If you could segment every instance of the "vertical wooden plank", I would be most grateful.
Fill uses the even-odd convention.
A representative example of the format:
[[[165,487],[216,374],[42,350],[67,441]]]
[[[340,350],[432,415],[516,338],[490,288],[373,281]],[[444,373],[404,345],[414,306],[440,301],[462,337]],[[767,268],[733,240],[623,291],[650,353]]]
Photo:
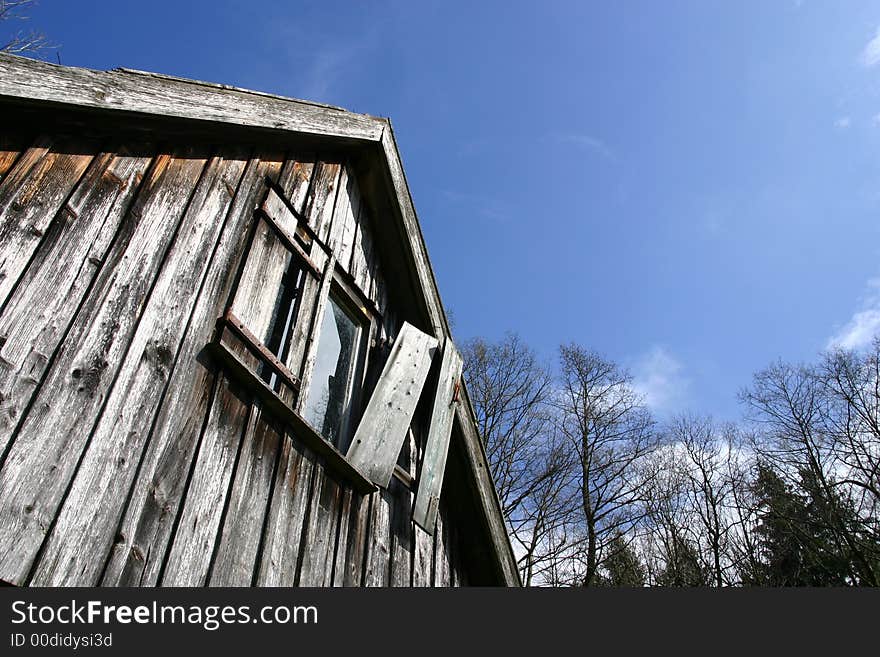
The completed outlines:
[[[347,454],[347,459],[367,477],[379,486],[387,487],[395,464],[406,436],[435,352],[437,343],[436,338],[420,331],[408,323],[404,324],[396,340],[374,391],[365,409]]]
[[[86,144],[65,144],[51,151],[31,170],[26,178],[10,197],[3,199],[0,217],[0,307],[4,304],[68,195],[86,170],[94,155],[94,147]],[[14,182],[11,174],[4,182]]]
[[[18,147],[14,144],[9,142],[7,138],[0,139],[0,182],[3,178],[12,167],[18,158],[22,153],[22,149]]]
[[[372,298],[373,290],[373,274],[374,268],[373,263],[376,258],[373,248],[372,226],[365,203],[361,199],[361,206],[357,214],[358,218],[350,272],[356,284],[365,296]]]
[[[73,320],[77,310],[96,276],[151,158],[108,153],[97,156],[62,211],[65,220],[56,222],[8,301],[0,320],[0,454],[4,450],[20,418],[46,371],[52,354]]]
[[[201,586],[205,585],[222,514],[236,458],[247,424],[256,424],[257,414],[252,412],[248,394],[222,375],[206,424],[179,520],[161,579],[162,586]]]
[[[444,477],[456,403],[454,396],[462,374],[462,358],[450,339],[446,339],[437,386],[434,397],[425,452],[420,473],[418,488],[413,516],[414,521],[430,533],[433,531]]]
[[[155,415],[161,402],[191,314],[246,163],[244,159],[217,157],[209,162],[192,196],[175,240],[171,245],[114,383],[107,394],[107,402],[92,430],[92,437],[33,576],[33,584],[42,586],[95,585],[111,546],[128,491],[133,481]]]
[[[245,436],[224,520],[219,544],[209,580],[210,586],[250,586],[253,579],[276,461],[280,453],[282,434],[261,414],[256,421],[256,431]]]
[[[308,516],[309,520],[305,530],[303,542],[304,548],[298,581],[299,586],[328,586],[332,584],[333,561],[339,515],[343,491],[340,485],[323,471],[323,467],[319,465],[315,475],[311,504]]]
[[[449,560],[447,532],[446,525],[447,520],[441,513],[437,518],[436,526],[434,534],[434,573],[433,586],[438,587],[447,587],[451,586],[450,566]]]
[[[31,178],[44,175],[50,150],[53,144],[52,139],[46,135],[42,135],[35,140],[33,144],[22,153],[0,181],[0,217],[5,217],[7,212],[15,200],[16,196]]]
[[[390,583],[391,549],[391,520],[393,511],[394,499],[391,493],[387,490],[381,490],[372,494],[372,501],[364,573],[364,586],[371,587],[387,587]]]
[[[433,537],[413,522],[412,526],[413,538],[413,552],[412,585],[418,587],[432,587],[434,566],[433,559]],[[412,440],[412,465],[416,483],[421,479],[421,468],[424,458],[424,448],[423,429],[421,423],[414,422],[411,432]]]
[[[339,193],[336,200],[329,238],[329,246],[342,269],[350,273],[352,255],[357,224],[357,216],[360,206],[360,192],[356,181],[349,168],[345,167],[341,177]]]
[[[280,160],[267,159],[249,162],[218,244],[189,324],[167,391],[128,502],[102,581],[105,586],[156,585],[187,477],[214,392],[216,367],[202,353],[214,331],[214,322],[227,302],[243,251],[247,228],[253,219],[253,210],[265,177],[276,178],[281,166]]]
[[[413,525],[413,540],[414,546],[412,580],[412,586],[417,587],[432,587],[433,565],[433,537],[427,533],[417,525]]]
[[[294,586],[302,536],[315,464],[315,457],[310,451],[297,449],[294,445],[296,438],[288,434],[285,438],[264,536],[264,546],[257,579],[257,586]]]
[[[340,527],[335,569],[334,586],[357,587],[362,585],[365,566],[365,555],[370,516],[370,503],[371,497],[360,495],[351,491],[347,491],[342,511],[347,520],[344,527]]]
[[[321,177],[307,205],[309,225],[323,243],[328,244],[331,232],[337,197],[340,193],[340,189],[345,189],[347,175],[341,164],[336,163],[322,162]]]
[[[391,564],[390,585],[396,587],[411,587],[411,571],[413,559],[412,504],[412,492],[399,480],[393,477],[389,491],[393,499],[393,513],[391,529]]]
[[[115,248],[69,332],[58,356],[34,402],[33,411],[24,419],[0,473],[0,578],[19,585],[25,579],[53,521],[89,436],[89,429],[114,379],[131,339],[162,261],[205,163],[204,159],[188,157],[172,158],[160,156],[150,172],[137,202],[129,214],[133,223],[129,239],[123,241]]]

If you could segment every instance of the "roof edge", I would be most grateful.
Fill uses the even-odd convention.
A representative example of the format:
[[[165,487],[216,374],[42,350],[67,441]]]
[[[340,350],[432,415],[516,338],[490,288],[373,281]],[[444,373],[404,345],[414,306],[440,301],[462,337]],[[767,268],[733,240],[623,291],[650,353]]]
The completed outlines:
[[[64,66],[18,56],[0,53],[0,97],[31,101],[49,102],[93,109],[122,111],[145,115],[158,116],[342,138],[378,143],[388,120],[328,106],[232,87],[125,69],[106,71]]]

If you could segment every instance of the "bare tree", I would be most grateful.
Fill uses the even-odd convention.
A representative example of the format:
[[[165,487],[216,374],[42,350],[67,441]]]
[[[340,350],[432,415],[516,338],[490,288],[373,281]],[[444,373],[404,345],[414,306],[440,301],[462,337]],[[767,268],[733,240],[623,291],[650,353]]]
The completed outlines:
[[[579,498],[582,529],[582,534],[576,542],[580,549],[572,555],[568,576],[575,583],[588,586],[598,583],[603,562],[614,537],[629,534],[636,526],[643,514],[642,505],[647,488],[641,461],[657,446],[653,419],[631,386],[631,376],[615,364],[575,344],[560,347],[560,386],[555,399],[557,414],[556,421],[561,434],[568,442],[576,458],[576,476],[574,482]]]
[[[735,519],[732,513],[734,504],[730,470],[731,452],[734,442],[731,438],[735,431],[734,427],[717,428],[711,418],[691,415],[683,415],[674,419],[670,425],[668,440],[682,449],[685,462],[683,466],[683,477],[686,482],[689,516],[694,520],[683,525],[683,531],[690,535],[698,549],[705,571],[711,574],[711,583],[718,588],[732,582],[728,574],[730,563],[729,552]]]
[[[858,512],[864,517],[877,519],[880,514],[880,337],[874,339],[870,348],[862,354],[849,350],[837,350],[826,354],[815,371],[815,376],[827,399],[826,412],[823,416],[824,428],[831,445],[831,450],[837,461],[837,470],[841,475],[838,485],[852,487]]]
[[[0,47],[0,52],[23,55],[32,54],[37,54],[56,47],[48,39],[43,33],[36,30],[16,30]],[[36,4],[35,0],[0,0],[0,21],[28,21],[27,11]]]
[[[848,390],[847,371],[854,362],[851,357],[839,353],[828,357],[820,368],[779,363],[755,375],[752,387],[740,395],[752,412],[752,417],[763,429],[755,446],[756,452],[796,489],[801,490],[811,498],[813,510],[811,531],[828,538],[822,542],[823,550],[833,549],[836,554],[828,556],[845,559],[852,583],[880,585],[880,569],[875,540],[865,540],[865,534],[873,534],[871,527],[876,525],[876,519],[854,511],[853,490],[869,490],[871,479],[861,479],[861,486],[852,487],[855,469],[843,469],[849,461],[858,464],[863,445],[864,431],[856,428],[855,420],[859,410],[845,400],[852,391]],[[868,461],[868,467],[860,475],[871,475],[870,465]]]
[[[643,509],[644,514],[639,533],[642,553],[650,585],[659,585],[676,570],[676,564],[680,562],[678,551],[682,544],[680,538],[681,530],[687,523],[687,483],[681,451],[674,445],[665,445],[657,448],[643,460],[640,466],[644,471],[643,478],[645,482]]]
[[[553,580],[553,566],[562,551],[569,548],[570,488],[568,484],[572,463],[570,455],[558,439],[549,420],[550,409],[548,402],[552,379],[549,368],[539,362],[534,352],[514,334],[509,334],[495,344],[478,337],[463,344],[464,369],[480,432],[486,444],[488,459],[525,585]]]

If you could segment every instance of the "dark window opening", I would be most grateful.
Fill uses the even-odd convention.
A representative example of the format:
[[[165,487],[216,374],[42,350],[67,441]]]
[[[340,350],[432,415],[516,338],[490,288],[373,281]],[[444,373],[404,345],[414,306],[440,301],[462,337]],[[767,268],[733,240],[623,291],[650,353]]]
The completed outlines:
[[[299,313],[299,307],[306,276],[305,269],[297,257],[289,256],[288,265],[281,282],[272,317],[267,334],[266,343],[268,350],[275,354],[281,362],[286,362],[290,347],[291,337],[296,319]],[[279,384],[275,370],[263,362],[260,369],[260,377],[275,389]]]

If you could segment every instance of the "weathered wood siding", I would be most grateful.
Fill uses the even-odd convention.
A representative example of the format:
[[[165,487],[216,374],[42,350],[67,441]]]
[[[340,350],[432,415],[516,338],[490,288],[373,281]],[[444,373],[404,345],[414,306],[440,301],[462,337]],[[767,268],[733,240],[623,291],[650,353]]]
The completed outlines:
[[[391,345],[404,319],[391,303],[367,206],[348,165],[313,155],[184,148],[169,150],[138,143],[96,144],[45,134],[28,143],[0,134],[0,580],[17,585],[236,585],[453,586],[468,582],[457,544],[456,518],[441,501],[437,529],[432,537],[412,523],[412,506],[430,410],[418,409],[398,466],[411,477],[395,476],[389,489],[362,496],[345,484],[250,392],[227,374],[206,349],[215,334],[215,323],[230,302],[255,225],[254,210],[266,193],[266,178],[276,183],[313,232],[333,249],[332,258],[313,248],[310,257],[325,272],[335,259],[382,315],[375,337],[380,345]],[[308,279],[286,366],[307,384],[312,364],[306,346],[323,280]],[[261,268],[240,275],[280,281],[285,259],[271,237],[256,235]],[[266,329],[272,301],[249,298],[243,312],[253,327]]]

